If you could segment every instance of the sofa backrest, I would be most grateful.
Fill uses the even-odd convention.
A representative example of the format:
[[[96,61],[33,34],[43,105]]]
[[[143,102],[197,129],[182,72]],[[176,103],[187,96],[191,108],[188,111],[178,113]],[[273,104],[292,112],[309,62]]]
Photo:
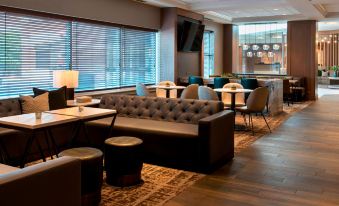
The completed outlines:
[[[17,98],[14,98],[10,99],[6,99],[0,100],[0,117],[3,117],[17,115],[21,114],[21,106],[19,100]]]
[[[155,97],[144,97],[125,95],[119,95],[109,94],[103,96],[100,104],[100,108],[112,109],[116,109],[119,116],[148,119],[165,121],[185,123],[197,124],[199,120],[203,118],[222,111],[224,106],[222,102],[218,101],[190,100],[192,99],[171,99]]]

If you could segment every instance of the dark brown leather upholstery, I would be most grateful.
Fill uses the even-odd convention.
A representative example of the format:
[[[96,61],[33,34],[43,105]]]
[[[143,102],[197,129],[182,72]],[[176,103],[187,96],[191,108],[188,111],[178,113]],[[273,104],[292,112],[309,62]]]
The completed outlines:
[[[14,98],[12,99],[8,99],[0,100],[0,117],[3,117],[17,115],[21,114],[21,107],[18,99]]]
[[[135,137],[122,136],[110,138],[105,141],[105,159],[106,181],[107,183],[114,186],[123,187],[135,185],[141,183],[141,172],[143,164],[143,156],[142,145],[143,141],[140,139]]]
[[[81,162],[81,198],[82,206],[94,206],[99,205],[101,198],[101,189],[103,181],[103,154],[100,150],[93,148],[85,147],[80,148],[75,148],[64,150],[58,156],[63,157],[67,156],[79,159]]]
[[[197,124],[199,120],[210,115],[214,114],[223,110],[223,103],[218,101],[206,101],[187,99],[172,99],[153,97],[143,97],[123,95],[104,95],[99,106],[101,108],[113,109],[111,108],[117,109],[119,116],[125,117],[157,120],[164,121],[183,123]]]
[[[30,206],[32,205],[37,206],[81,206],[81,184],[80,180],[81,176],[81,168],[80,161],[76,159],[68,157],[62,157],[54,160],[17,170],[1,175],[0,176],[0,206],[14,206],[18,205],[21,206],[25,205]]]
[[[234,121],[234,116],[233,112],[227,111],[223,111],[223,103],[218,101],[185,100],[148,97],[142,97],[119,95],[105,95],[102,99],[100,107],[105,108],[118,110],[118,114],[113,131],[113,136],[133,136],[142,139],[144,143],[144,152],[145,162],[177,168],[206,172],[220,165],[233,158],[234,154],[234,133],[233,129]],[[88,125],[90,130],[91,142],[96,142],[99,146],[107,127],[112,119],[108,118],[91,122]]]

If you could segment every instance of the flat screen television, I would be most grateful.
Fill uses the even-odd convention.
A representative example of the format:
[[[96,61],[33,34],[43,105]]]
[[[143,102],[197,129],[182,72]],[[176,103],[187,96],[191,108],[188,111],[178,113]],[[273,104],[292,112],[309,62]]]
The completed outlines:
[[[202,42],[203,40],[203,36],[205,25],[184,20],[182,24],[178,27],[178,51],[187,52],[197,52],[201,51]]]

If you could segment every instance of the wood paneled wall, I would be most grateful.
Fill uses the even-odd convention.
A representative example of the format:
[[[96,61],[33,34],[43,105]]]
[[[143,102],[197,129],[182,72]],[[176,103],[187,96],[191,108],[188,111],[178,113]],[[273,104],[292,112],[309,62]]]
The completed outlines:
[[[233,24],[224,24],[224,29],[223,38],[224,36],[223,45],[224,56],[223,61],[223,73],[232,73],[233,65]]]
[[[318,64],[323,68],[331,67],[335,65],[339,65],[339,37],[339,33],[338,31],[336,32],[325,33],[319,32],[318,35],[317,43],[318,57]]]
[[[316,21],[312,20],[305,21],[288,21],[288,37],[287,44],[288,42],[287,53],[287,69],[288,74],[292,76],[305,77],[305,85],[306,99],[313,100],[317,99],[317,66],[316,43],[316,34],[317,30],[316,25]]]

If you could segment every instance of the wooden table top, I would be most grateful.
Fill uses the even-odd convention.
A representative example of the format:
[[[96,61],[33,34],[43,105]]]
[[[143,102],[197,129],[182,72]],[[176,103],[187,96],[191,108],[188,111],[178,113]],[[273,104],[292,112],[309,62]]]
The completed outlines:
[[[253,91],[254,90],[248,89],[238,89],[234,90],[227,88],[216,88],[218,89],[214,89],[214,91],[219,92],[234,93],[249,93]]]
[[[43,112],[41,116],[41,119],[36,119],[35,114],[35,113],[17,115],[13,116],[4,117],[0,118],[0,125],[4,127],[8,126],[9,127],[14,127],[26,129],[30,129],[32,130],[47,127],[53,126],[66,123],[78,121],[78,118],[73,116],[68,116],[62,115]]]
[[[112,114],[112,115],[117,113],[116,110],[106,109],[99,108],[85,107],[69,107],[71,108],[67,108],[56,110],[47,111],[48,113],[55,114],[63,115],[67,116],[71,116],[76,117],[82,119],[88,119]],[[82,108],[82,112],[81,110]]]

